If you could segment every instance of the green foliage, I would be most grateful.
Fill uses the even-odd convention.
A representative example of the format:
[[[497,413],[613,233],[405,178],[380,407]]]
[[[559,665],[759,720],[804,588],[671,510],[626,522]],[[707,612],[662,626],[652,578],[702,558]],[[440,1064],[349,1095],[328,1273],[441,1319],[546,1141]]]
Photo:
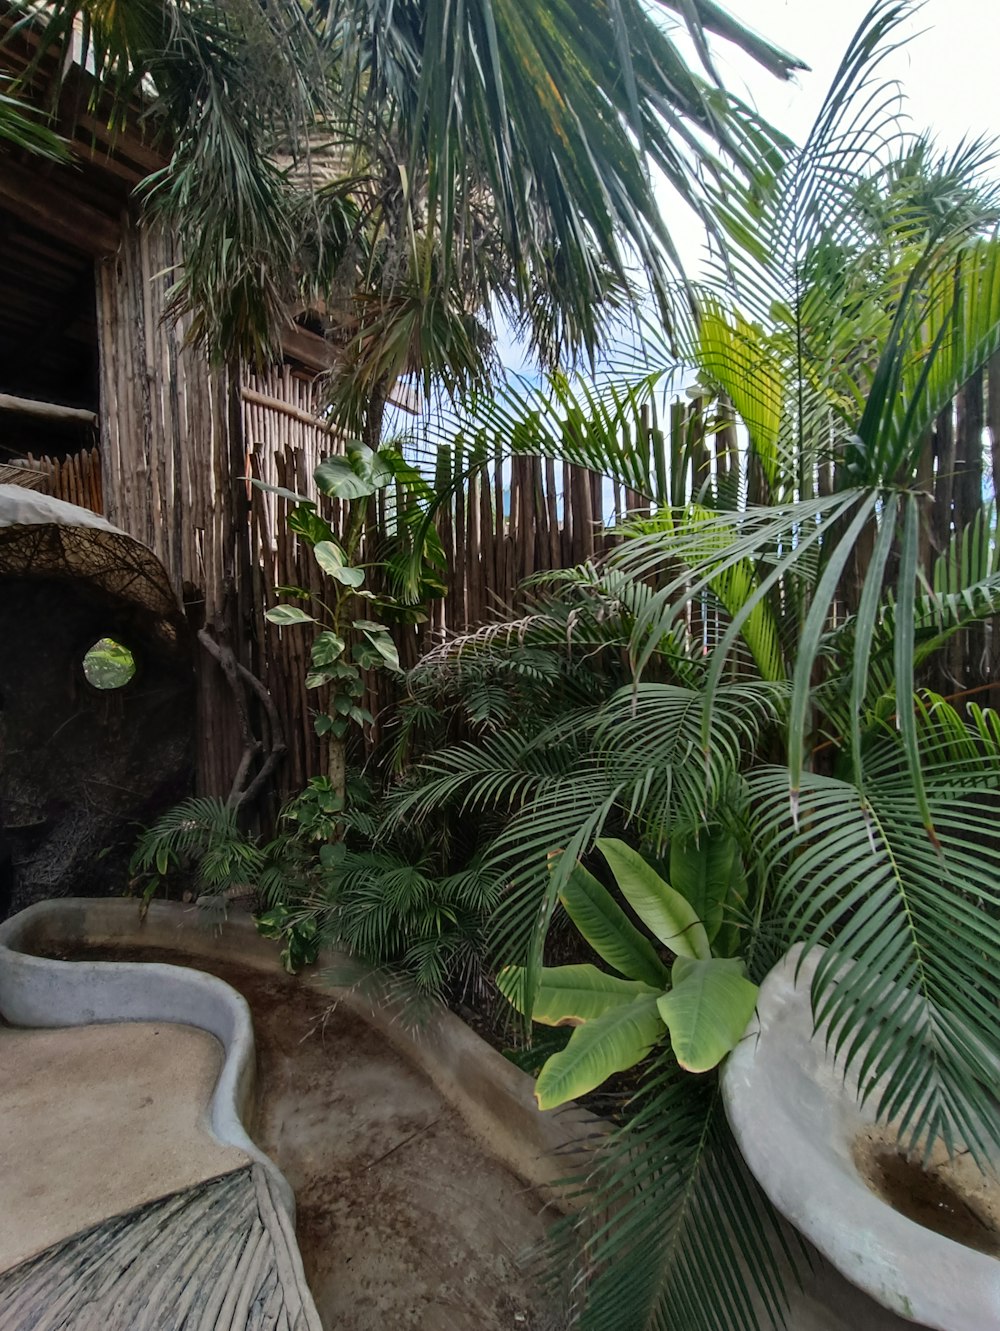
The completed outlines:
[[[638,0],[534,1],[526,8],[485,0],[460,6],[434,1],[333,0],[318,7],[293,0],[279,7],[220,8],[216,0],[128,0],[110,7],[95,0],[54,0],[41,11],[24,0],[14,10],[40,29],[37,50],[67,53],[82,39],[81,61],[96,75],[94,109],[118,129],[136,97],[146,96],[170,161],[141,186],[148,205],[178,233],[184,263],[175,276],[174,309],[191,313],[193,334],[219,358],[266,363],[278,356],[288,305],[346,310],[336,393],[340,417],[351,427],[379,414],[387,389],[401,373],[416,372],[456,390],[482,383],[490,374],[493,308],[528,326],[534,343],[550,362],[597,346],[600,332],[624,304],[641,299],[631,269],[637,256],[665,310],[673,303],[674,255],[646,162],[648,153],[677,189],[705,213],[702,174],[716,170],[720,152],[745,172],[757,157],[779,152],[779,137],[715,84],[704,31],[722,32],[773,73],[786,77],[799,63],[743,28],[710,0],[657,7],[678,12],[694,37],[705,76],[690,68],[670,32]],[[35,147],[56,148],[17,108],[0,108],[0,132]]]
[[[478,820],[483,864],[507,886],[487,933],[504,992],[523,1012],[570,1025],[570,1040],[543,1059],[538,1094],[550,1105],[631,1064],[641,1086],[585,1188],[587,1209],[564,1228],[554,1265],[570,1272],[580,1327],[742,1331],[783,1320],[785,1240],[729,1138],[711,1070],[746,1025],[755,985],[792,943],[827,948],[812,995],[815,1017],[886,1118],[917,1142],[937,1141],[983,1160],[1000,1142],[988,1051],[997,1048],[995,946],[1000,918],[993,839],[1000,723],[993,714],[922,690],[955,633],[997,613],[997,519],[992,505],[929,555],[923,434],[998,344],[996,201],[981,144],[945,157],[899,130],[894,97],[872,74],[906,7],[880,3],[862,26],[809,142],[749,192],[726,180],[720,206],[735,252],[680,340],[700,362],[704,416],[724,391],[750,435],[724,475],[713,467],[696,494],[623,458],[650,373],[615,395],[561,383],[547,405],[525,387],[469,411],[463,444],[472,469],[501,449],[570,459],[619,477],[652,501],[650,516],[632,519],[606,563],[537,579],[524,615],[438,649],[412,676],[396,759],[405,776],[389,797],[390,826]],[[601,885],[597,842],[625,843],[641,882],[618,904]],[[575,958],[566,976],[545,960],[564,941],[567,914],[614,975]],[[657,938],[693,940],[690,956],[664,956]],[[685,922],[674,894],[687,902],[702,934]]]
[[[398,610],[398,600],[385,589],[377,595],[364,585],[373,574],[385,573],[378,565],[363,567],[356,564],[364,528],[367,500],[394,481],[423,495],[427,487],[395,448],[374,451],[358,441],[348,441],[343,454],[332,455],[317,466],[314,479],[322,497],[338,500],[344,507],[343,537],[339,540],[313,500],[284,491],[284,497],[298,501],[289,516],[289,526],[310,550],[320,570],[330,582],[331,591],[319,596],[298,587],[277,589],[281,593],[309,603],[314,614],[294,605],[280,604],[264,612],[268,621],[282,627],[306,624],[325,625],[310,644],[311,667],[304,680],[305,688],[328,690],[326,709],[318,712],[314,722],[317,735],[329,741],[331,756],[330,776],[340,797],[346,793],[345,743],[350,728],[371,724],[373,717],[360,703],[364,693],[363,670],[400,671],[398,654],[387,623],[358,616],[362,604],[373,613]],[[435,558],[434,544],[429,537],[425,543]],[[350,632],[354,639],[348,652]]]
[[[303,967],[314,964],[319,956],[321,941],[317,924],[314,919],[301,919],[285,905],[279,904],[256,915],[256,927],[263,937],[283,942],[280,957],[283,965],[288,974],[297,974]]]
[[[534,1088],[540,1109],[551,1109],[589,1092],[617,1072],[626,1071],[642,1061],[667,1032],[679,1066],[699,1074],[715,1068],[740,1039],[754,1011],[757,987],[747,980],[742,960],[712,957],[704,927],[692,903],[662,879],[642,857],[620,840],[604,839],[597,842],[614,875],[620,893],[659,942],[676,955],[669,976],[648,938],[639,933],[606,889],[578,863],[572,866],[561,895],[571,919],[584,921],[580,930],[605,962],[617,967],[626,978],[614,977],[588,964],[543,968],[532,996],[524,969],[508,966],[498,976],[498,987],[508,1000],[538,1023],[576,1027],[567,1045],[546,1060]],[[709,852],[714,840],[706,837],[702,872],[691,872],[691,846],[682,851],[688,879],[703,899],[725,903],[732,884],[733,851],[728,838],[721,838],[729,853]]]
[[[266,862],[259,849],[241,830],[235,811],[221,801],[210,798],[191,798],[167,811],[155,824],[140,835],[130,863],[130,872],[148,899],[169,877],[185,873],[193,864],[196,883],[205,895],[217,897],[233,886],[254,887]]]
[[[0,90],[0,143],[5,143],[9,147],[22,150],[52,161],[65,161],[68,156],[68,149],[64,141],[36,117],[27,106],[18,99]],[[0,75],[0,89],[9,86],[11,81],[6,75]]]
[[[110,638],[102,638],[89,649],[83,660],[83,668],[85,676],[90,684],[96,688],[104,690],[113,690],[124,687],[135,675],[136,665],[132,652],[122,644]]]

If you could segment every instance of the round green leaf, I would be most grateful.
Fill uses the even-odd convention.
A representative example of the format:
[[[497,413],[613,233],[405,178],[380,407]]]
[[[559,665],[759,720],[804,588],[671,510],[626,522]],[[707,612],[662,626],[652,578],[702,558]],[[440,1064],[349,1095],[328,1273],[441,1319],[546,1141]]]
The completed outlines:
[[[344,560],[343,553],[339,546],[333,541],[324,540],[317,543],[314,547],[314,554],[317,562],[322,570],[332,576],[336,576],[344,566]]]
[[[368,497],[374,493],[376,488],[369,479],[355,472],[346,456],[335,455],[327,459],[318,466],[314,473],[314,480],[319,491],[328,497],[349,501]]]

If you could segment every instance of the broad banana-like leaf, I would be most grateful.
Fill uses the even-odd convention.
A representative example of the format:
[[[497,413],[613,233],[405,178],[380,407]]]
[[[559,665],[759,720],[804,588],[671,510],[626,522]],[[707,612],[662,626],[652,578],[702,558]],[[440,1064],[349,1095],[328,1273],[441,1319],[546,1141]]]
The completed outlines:
[[[637,930],[611,895],[598,880],[577,861],[560,896],[560,900],[578,930],[603,960],[630,979],[644,982],[662,990],[669,983],[669,971],[659,958],[650,940]]]
[[[663,985],[652,987],[637,981],[625,980],[606,974],[590,964],[577,964],[551,968],[543,967],[540,974],[540,982],[530,1014],[532,1020],[550,1026],[579,1025],[603,1015],[612,1008],[630,1004],[638,998],[661,993]],[[497,985],[503,995],[520,1011],[524,1012],[524,967],[508,966],[497,976]]]
[[[662,995],[657,1002],[659,1014],[669,1031],[672,1048],[680,1066],[690,1072],[699,1073],[712,1069],[732,1050],[741,1038],[754,1011],[758,987],[746,978],[743,963],[736,959],[714,958],[700,961],[678,956],[672,971],[673,984],[669,993]]]
[[[658,938],[678,956],[707,959],[711,956],[709,940],[704,926],[691,904],[655,872],[636,851],[620,840],[604,838],[597,841],[597,845],[606,859],[623,894],[636,913]]]
[[[732,885],[737,849],[735,840],[725,832],[702,832],[699,841],[692,836],[673,837],[670,847],[670,883],[691,905],[704,925],[710,943],[714,941],[722,924],[724,906]]]
[[[593,1089],[614,1073],[626,1070],[640,1061],[663,1035],[664,1027],[657,1010],[657,994],[649,993],[626,1004],[609,1009],[601,1016],[585,1023],[574,1031],[566,1048],[547,1060],[536,1082],[535,1096],[541,1110],[554,1108]]]

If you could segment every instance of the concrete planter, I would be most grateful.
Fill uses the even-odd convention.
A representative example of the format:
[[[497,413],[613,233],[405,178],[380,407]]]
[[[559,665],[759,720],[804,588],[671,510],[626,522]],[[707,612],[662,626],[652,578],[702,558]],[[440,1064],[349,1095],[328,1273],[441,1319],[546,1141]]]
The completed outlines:
[[[760,991],[756,1020],[723,1069],[722,1086],[727,1116],[746,1161],[777,1209],[853,1284],[909,1322],[942,1331],[980,1331],[1000,1326],[1000,1260],[911,1220],[887,1201],[886,1168],[907,1170],[891,1129],[875,1122],[875,1094],[859,1105],[857,1081],[828,1056],[822,1034],[814,1036],[809,987],[820,959],[818,948],[809,954],[796,975],[801,949],[795,948],[770,972]],[[956,1168],[931,1159],[930,1176],[945,1180],[983,1220],[984,1236],[1000,1214],[1000,1184],[984,1178],[968,1160]],[[896,1206],[912,1208],[914,1200],[903,1192],[894,1199]]]
[[[208,1031],[221,1041],[227,1054],[212,1108],[212,1129],[225,1143],[238,1145],[273,1172],[290,1215],[294,1215],[293,1194],[275,1166],[252,1145],[243,1128],[252,1102],[255,1060],[251,1016],[243,998],[221,980],[193,969],[159,963],[56,961],[27,954],[92,946],[181,950],[196,964],[198,956],[224,957],[264,970],[279,970],[276,945],[260,937],[248,916],[235,914],[220,927],[212,928],[197,907],[154,901],[143,919],[134,900],[108,898],[45,900],[0,924],[0,1016],[19,1026],[82,1025],[97,1021],[154,1020],[186,1023]],[[301,975],[300,982],[351,1008],[410,1062],[418,1067],[459,1113],[473,1135],[488,1146],[490,1153],[557,1204],[566,1204],[560,1181],[588,1167],[591,1149],[607,1134],[608,1124],[573,1104],[553,1113],[539,1113],[533,1095],[534,1082],[449,1011],[440,1009],[417,1032],[407,1028],[401,1011],[390,1006],[374,1009],[353,991],[332,987],[324,977],[322,960]]]
[[[295,1220],[294,1194],[276,1165],[254,1145],[244,1127],[253,1109],[255,1064],[253,1027],[248,1006],[242,996],[221,980],[191,968],[154,963],[106,962],[67,962],[29,955],[29,950],[89,941],[87,926],[89,903],[74,899],[39,902],[0,924],[0,1017],[15,1027],[42,1028],[126,1021],[170,1022],[199,1028],[214,1036],[223,1048],[223,1062],[210,1106],[210,1133],[222,1144],[236,1147],[264,1167],[291,1222]],[[128,907],[133,925],[139,924],[135,903],[100,903]]]

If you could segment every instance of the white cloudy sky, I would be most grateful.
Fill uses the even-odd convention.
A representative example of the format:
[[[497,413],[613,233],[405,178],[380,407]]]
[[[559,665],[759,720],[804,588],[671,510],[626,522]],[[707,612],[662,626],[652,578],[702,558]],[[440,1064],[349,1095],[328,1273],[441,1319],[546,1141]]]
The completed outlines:
[[[880,68],[881,76],[899,80],[914,130],[931,130],[943,149],[955,147],[963,137],[1000,136],[1000,81],[996,75],[1000,52],[1000,0],[925,0],[897,30],[899,45]],[[767,74],[741,52],[719,41],[715,45],[718,72],[726,86],[756,107],[772,123],[799,142],[805,138],[850,41],[869,8],[871,0],[728,0],[726,7],[745,24],[805,61],[811,68],[786,83]],[[697,230],[685,231],[685,257],[693,260],[701,242]]]
[[[935,128],[946,141],[955,141],[968,132],[1000,134],[1000,95],[997,90],[997,60],[1000,49],[1000,7],[995,0],[926,0],[899,30],[913,39],[892,56],[885,69],[904,84],[915,124]],[[797,88],[782,84],[757,71],[738,54],[719,49],[720,73],[733,89],[753,101],[767,117],[794,136],[805,132],[850,38],[869,7],[868,0],[730,0],[727,7],[737,18],[808,62],[813,72],[799,76]]]
[[[884,76],[898,79],[904,89],[914,129],[933,131],[943,149],[956,146],[963,136],[1000,136],[1000,0],[926,0],[898,31],[909,40],[883,65]],[[775,79],[734,48],[720,42],[715,44],[717,67],[723,81],[793,139],[804,140],[850,40],[870,6],[870,0],[722,0],[738,19],[805,61],[811,68],[789,83]],[[704,236],[695,220],[683,218],[676,201],[664,194],[664,206],[687,267],[697,269]],[[520,368],[524,353],[502,336],[501,357],[510,368]]]

